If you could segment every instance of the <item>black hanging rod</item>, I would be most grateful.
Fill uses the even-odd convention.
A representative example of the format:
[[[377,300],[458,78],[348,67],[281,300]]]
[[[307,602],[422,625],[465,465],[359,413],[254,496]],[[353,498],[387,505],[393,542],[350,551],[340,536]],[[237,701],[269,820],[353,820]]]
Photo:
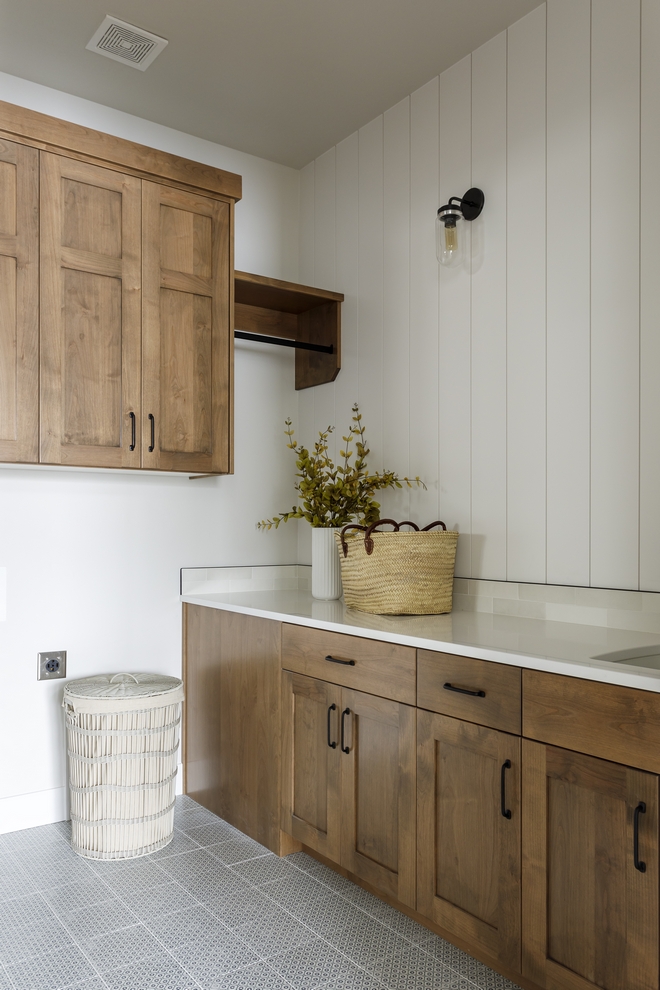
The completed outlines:
[[[234,330],[234,337],[236,338],[276,345],[284,346],[330,354],[334,351],[333,345],[324,345],[290,339],[251,333],[239,330]]]

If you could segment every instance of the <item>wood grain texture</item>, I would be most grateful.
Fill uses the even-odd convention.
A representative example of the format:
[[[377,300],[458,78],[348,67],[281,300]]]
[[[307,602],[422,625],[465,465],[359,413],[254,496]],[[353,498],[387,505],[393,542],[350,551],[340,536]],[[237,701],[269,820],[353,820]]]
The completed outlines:
[[[526,826],[523,835],[523,885],[526,905],[523,924],[523,972],[544,987],[583,990],[599,987],[608,990],[653,990],[658,987],[658,777],[617,764],[523,740],[525,815]],[[646,813],[640,816],[640,857],[646,864],[646,872],[636,871],[633,861],[633,811],[641,800],[646,803]]]
[[[131,426],[129,413],[140,414],[141,254],[140,229],[141,222],[140,181],[132,176],[41,152],[41,420],[40,461],[47,463],[102,467],[140,467],[139,443],[131,452]]]
[[[226,203],[146,181],[142,186],[143,234],[143,363],[142,466],[152,469],[228,473],[231,465],[231,386],[232,336],[230,332],[231,231],[230,206]],[[154,449],[150,451],[151,433],[150,413],[154,418]]]
[[[341,690],[338,686],[283,670],[282,677],[282,813],[281,826],[283,831],[334,861],[339,861],[341,853],[341,809],[339,728],[341,709]],[[337,744],[333,747],[328,745],[328,725],[331,741]]]
[[[416,905],[416,713],[412,707],[343,688],[341,695],[341,711],[351,710],[346,717],[346,743],[349,753],[341,753],[341,777],[342,865],[365,880],[411,907]]]
[[[0,130],[16,137],[26,139],[32,144],[45,150],[62,151],[81,155],[97,163],[146,177],[158,176],[164,180],[191,186],[239,200],[242,194],[242,176],[197,162],[192,161],[40,113],[0,101]]]
[[[520,794],[520,738],[444,716],[418,710],[418,909],[438,924],[516,970],[520,964],[521,891],[520,839],[521,831]],[[512,763],[506,771],[506,805],[512,816],[508,819],[501,814],[501,767],[507,759]]]
[[[523,735],[547,743],[658,773],[660,769],[660,694],[526,669],[523,673]]]
[[[38,215],[39,191],[38,152],[32,148],[2,140],[0,144],[0,233],[0,321],[0,461],[35,463],[38,459],[38,401],[39,378],[38,359],[39,337],[39,238]]]
[[[418,650],[418,674],[417,703],[418,707],[516,734],[521,733],[521,669],[491,662],[432,651]],[[485,697],[474,697],[450,691],[444,688],[445,682],[466,690],[485,691]]]
[[[284,623],[282,629],[282,664],[284,668],[336,683],[351,688],[404,703],[414,705],[416,691],[415,650],[411,648]],[[353,666],[326,661],[326,656],[355,661]]]
[[[187,632],[185,673],[186,707],[186,757],[187,793],[242,831],[278,854],[280,850],[280,730],[280,626],[278,622],[197,606],[185,606]]]

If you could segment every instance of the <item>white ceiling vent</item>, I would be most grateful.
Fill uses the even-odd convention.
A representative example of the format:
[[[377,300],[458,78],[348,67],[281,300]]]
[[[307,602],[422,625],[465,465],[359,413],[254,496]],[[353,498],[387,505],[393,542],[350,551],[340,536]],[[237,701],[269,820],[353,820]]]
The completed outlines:
[[[87,49],[144,71],[168,44],[167,40],[110,16],[106,17],[87,45]]]

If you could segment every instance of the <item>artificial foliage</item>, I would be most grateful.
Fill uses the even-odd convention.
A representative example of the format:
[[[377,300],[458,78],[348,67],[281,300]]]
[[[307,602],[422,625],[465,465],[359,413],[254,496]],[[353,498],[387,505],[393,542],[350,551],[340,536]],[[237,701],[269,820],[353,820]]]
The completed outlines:
[[[401,478],[393,471],[369,472],[366,461],[370,451],[366,444],[362,418],[357,402],[352,408],[353,416],[348,435],[342,437],[345,448],[338,453],[344,461],[335,466],[328,452],[328,440],[335,427],[330,426],[321,433],[311,452],[301,444],[296,443],[291,419],[286,420],[287,447],[295,452],[297,469],[295,486],[301,504],[293,506],[291,511],[278,514],[257,524],[259,529],[269,529],[289,520],[304,518],[314,527],[330,528],[343,526],[355,521],[366,526],[380,519],[380,503],[373,498],[376,492],[387,488],[426,487],[418,476],[413,479]]]

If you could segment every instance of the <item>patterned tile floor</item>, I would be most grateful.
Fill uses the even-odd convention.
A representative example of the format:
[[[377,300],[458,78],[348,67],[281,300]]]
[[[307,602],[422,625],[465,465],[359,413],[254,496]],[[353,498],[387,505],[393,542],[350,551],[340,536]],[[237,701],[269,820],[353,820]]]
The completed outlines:
[[[281,860],[185,796],[176,800],[174,841],[160,852],[135,861],[97,862],[79,858],[68,845],[69,822],[0,835],[0,990],[270,990],[516,990],[514,985],[355,885],[300,852]]]

